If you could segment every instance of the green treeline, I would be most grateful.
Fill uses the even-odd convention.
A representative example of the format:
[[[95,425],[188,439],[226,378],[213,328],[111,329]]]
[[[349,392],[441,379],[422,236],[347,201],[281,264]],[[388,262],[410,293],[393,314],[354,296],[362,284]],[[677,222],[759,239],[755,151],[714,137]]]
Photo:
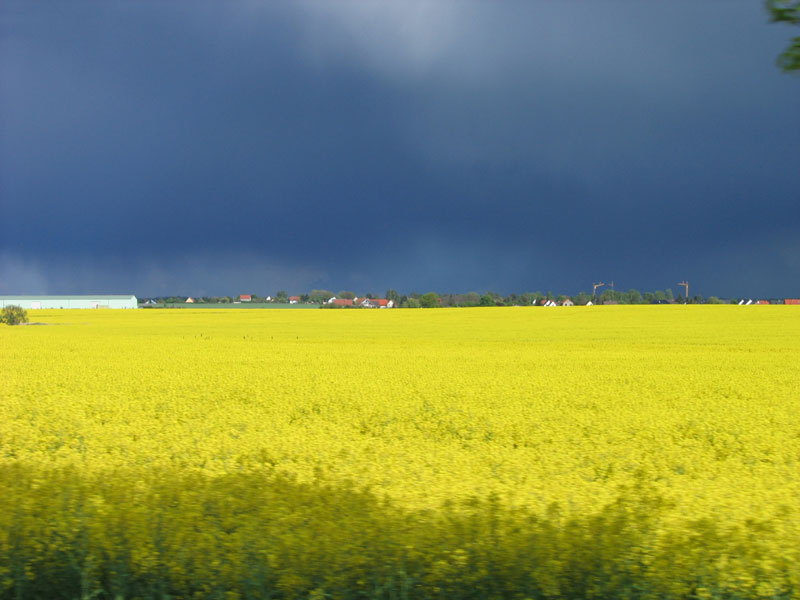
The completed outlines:
[[[705,303],[714,304],[726,302],[736,303],[740,299],[722,300],[714,296],[707,298],[696,294],[687,299],[683,296],[674,294],[670,288],[643,293],[635,289],[624,291],[608,288],[594,296],[583,291],[573,295],[546,293],[540,291],[505,295],[490,291],[481,294],[477,292],[439,294],[435,292],[402,294],[390,288],[382,295],[371,293],[359,295],[352,291],[343,290],[337,293],[326,290],[314,290],[297,296],[297,304],[309,304],[326,305],[331,298],[347,299],[362,298],[384,298],[392,301],[394,307],[411,308],[500,306],[521,306],[540,305],[547,301],[560,303],[568,299],[578,305],[584,305],[589,302],[598,303],[612,302],[622,304],[683,303]],[[251,300],[241,303],[252,305],[286,304],[290,301],[287,292],[279,291],[274,296],[251,294]],[[241,302],[238,296],[204,296],[193,298],[194,303],[198,305],[208,304],[221,305]],[[153,297],[151,301],[157,305],[185,305],[186,296]]]

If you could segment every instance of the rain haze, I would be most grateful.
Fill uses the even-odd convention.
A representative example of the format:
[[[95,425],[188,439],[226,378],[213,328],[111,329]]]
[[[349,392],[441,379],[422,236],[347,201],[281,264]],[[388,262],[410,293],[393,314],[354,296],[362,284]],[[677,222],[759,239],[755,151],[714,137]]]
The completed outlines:
[[[772,23],[758,0],[584,1],[460,1],[110,2],[2,2],[0,17],[0,294],[135,293],[139,296],[301,292],[314,288],[380,293],[386,290],[454,292],[591,291],[591,282],[614,280],[619,289],[663,289],[689,279],[693,290],[706,295],[800,296],[800,191],[796,166],[800,152],[800,77],[782,74],[774,63],[792,32]]]

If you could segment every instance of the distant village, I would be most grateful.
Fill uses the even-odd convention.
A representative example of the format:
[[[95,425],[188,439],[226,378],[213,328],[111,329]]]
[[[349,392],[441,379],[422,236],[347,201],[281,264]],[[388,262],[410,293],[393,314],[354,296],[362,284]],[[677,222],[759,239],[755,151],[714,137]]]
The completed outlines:
[[[225,300],[218,298],[218,302],[214,302],[214,298],[199,298],[187,297],[182,303],[187,304],[217,303],[222,304],[228,303],[237,304],[245,303],[268,304],[287,304],[291,305],[310,304],[317,306],[335,308],[341,307],[360,308],[395,308],[395,303],[392,299],[365,297],[339,298],[332,296],[323,302],[310,300],[308,296],[288,296],[284,299],[268,296],[261,298],[251,294],[243,294],[236,297]],[[152,299],[144,303],[158,304],[157,299]]]
[[[237,296],[176,296],[143,298],[132,295],[102,295],[0,296],[0,309],[13,306],[25,309],[115,308],[119,309],[154,308],[270,308],[376,309],[510,306],[564,307],[597,305],[692,304],[781,305],[800,305],[800,298],[727,298],[680,295],[675,297],[670,289],[642,293],[634,289],[624,292],[610,288],[597,295],[597,283],[593,295],[583,292],[570,296],[538,292],[503,295],[491,292],[481,294],[470,292],[462,294],[414,293],[403,295],[390,288],[381,298],[371,293],[361,296],[349,291],[342,291],[336,294],[326,290],[313,290],[307,294],[293,295],[281,291],[273,295],[241,294]]]
[[[391,288],[381,297],[374,294],[358,295],[350,291],[341,291],[337,294],[326,290],[313,290],[307,294],[291,295],[282,290],[273,295],[241,294],[237,296],[205,296],[201,297],[181,296],[159,297],[141,300],[140,305],[146,307],[166,306],[239,305],[243,307],[272,306],[282,306],[302,308],[356,309],[422,308],[496,306],[534,306],[549,307],[633,304],[736,304],[741,305],[800,304],[800,298],[722,298],[714,296],[704,297],[697,294],[690,296],[688,282],[682,282],[683,294],[675,295],[671,289],[643,293],[634,289],[623,291],[610,287],[599,293],[599,288],[607,284],[594,284],[591,294],[584,292],[569,296],[561,294],[535,292],[503,295],[489,291],[483,294],[477,292],[440,294],[434,292],[401,294]]]

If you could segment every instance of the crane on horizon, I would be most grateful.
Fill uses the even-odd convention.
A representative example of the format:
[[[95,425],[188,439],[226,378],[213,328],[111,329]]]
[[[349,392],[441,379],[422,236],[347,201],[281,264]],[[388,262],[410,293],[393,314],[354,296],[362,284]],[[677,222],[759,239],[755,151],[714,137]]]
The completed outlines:
[[[593,293],[592,297],[595,298],[596,298],[596,291],[598,288],[603,286],[606,285],[605,283],[601,282],[599,283],[594,283],[593,286]]]
[[[685,280],[677,285],[685,287],[685,293],[686,301],[688,304],[689,298],[689,284],[688,280]]]

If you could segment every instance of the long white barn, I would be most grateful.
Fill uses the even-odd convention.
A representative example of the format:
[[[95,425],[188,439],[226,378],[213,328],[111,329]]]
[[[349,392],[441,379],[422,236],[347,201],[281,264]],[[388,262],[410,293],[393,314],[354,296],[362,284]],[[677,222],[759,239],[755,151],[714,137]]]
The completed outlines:
[[[0,308],[10,305],[17,305],[24,309],[98,309],[102,308],[117,309],[137,309],[137,298],[133,295],[59,295],[57,296],[0,296]]]

